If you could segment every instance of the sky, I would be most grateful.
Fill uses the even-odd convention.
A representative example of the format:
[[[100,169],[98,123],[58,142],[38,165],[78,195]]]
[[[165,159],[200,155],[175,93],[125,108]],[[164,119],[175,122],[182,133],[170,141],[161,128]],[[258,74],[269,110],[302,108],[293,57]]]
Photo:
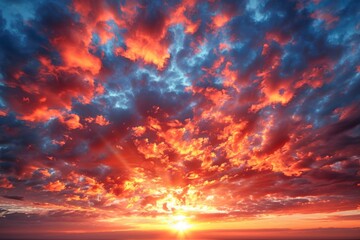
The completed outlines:
[[[185,229],[205,232],[216,229],[222,238],[250,232],[263,236],[273,230],[281,235],[304,231],[307,235],[360,237],[360,1],[329,1],[325,0],[283,1],[268,0],[228,1],[173,0],[163,1],[41,1],[20,1],[0,0],[0,230],[4,236],[35,236],[87,233],[122,232],[122,236],[154,231],[185,234]],[[198,238],[209,240],[209,234]]]

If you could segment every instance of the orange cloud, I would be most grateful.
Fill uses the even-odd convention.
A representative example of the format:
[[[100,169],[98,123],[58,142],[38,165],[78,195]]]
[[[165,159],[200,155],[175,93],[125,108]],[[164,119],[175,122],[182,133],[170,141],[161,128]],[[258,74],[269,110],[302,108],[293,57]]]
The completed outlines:
[[[216,15],[212,18],[212,19],[214,27],[216,28],[220,28],[224,26],[226,24],[231,20],[231,16],[221,13],[220,13]]]
[[[85,23],[88,32],[92,32],[97,34],[100,38],[100,43],[103,44],[107,43],[111,39],[115,37],[115,36],[107,22],[112,20],[119,24],[122,22],[119,17],[117,13],[116,9],[110,6],[104,1],[89,1],[87,2],[75,0],[73,3],[73,7],[76,12],[80,14],[81,18],[81,22]]]
[[[96,123],[101,126],[105,126],[110,124],[110,123],[105,117],[101,115],[97,115],[95,119],[95,123]]]
[[[48,184],[44,186],[44,189],[51,192],[58,192],[64,190],[66,187],[66,185],[58,180],[54,182],[51,182]]]
[[[228,3],[221,3],[220,10],[211,18],[212,20],[211,27],[213,30],[217,30],[225,26],[228,22],[232,20],[233,17],[237,14],[237,10],[236,5],[235,5],[230,2]],[[215,3],[214,2],[215,6],[217,5],[216,1]]]
[[[170,57],[168,50],[168,44],[164,38],[166,33],[164,30],[159,36],[153,36],[141,30],[135,30],[134,32],[130,33],[125,37],[126,49],[118,48],[116,52],[117,55],[120,55],[133,61],[142,60],[146,63],[152,64],[156,65],[159,70],[163,69],[167,61]]]
[[[110,124],[110,123],[105,117],[101,115],[97,115],[95,118],[89,117],[85,118],[85,121],[90,123],[94,122],[99,125],[102,126],[106,126]]]
[[[167,36],[168,28],[173,25],[178,24],[183,24],[185,27],[185,33],[194,34],[197,30],[200,24],[200,21],[193,22],[186,16],[186,12],[192,12],[196,4],[196,1],[188,0],[184,0],[167,15],[161,12],[157,12],[154,16],[142,15],[138,15],[134,18],[135,11],[134,8],[130,8],[131,10],[123,12],[130,15],[130,19],[136,19],[127,22],[127,26],[128,32],[124,35],[126,48],[119,47],[115,51],[116,55],[125,57],[133,61],[141,60],[148,64],[154,64],[160,71],[164,68],[170,58],[169,47],[169,43]]]
[[[18,117],[19,119],[33,122],[42,122],[50,120],[52,118],[56,118],[60,116],[61,116],[61,112],[59,110],[53,109],[49,109],[46,107],[42,107],[35,109],[33,112],[27,115],[20,116]]]
[[[88,71],[94,75],[98,74],[101,68],[101,60],[89,52],[89,46],[90,40],[85,40],[88,38],[87,33],[81,35],[81,31],[79,28],[79,32],[75,33],[71,33],[72,39],[67,38],[63,37],[56,37],[53,41],[54,46],[56,46],[65,64],[69,68],[79,68],[84,71]]]
[[[71,130],[80,128],[80,130],[83,126],[80,122],[80,117],[78,115],[74,114],[67,114],[67,115],[59,117],[60,122],[61,122],[67,126]]]
[[[144,134],[146,130],[147,129],[143,126],[136,126],[138,127],[134,127],[132,128],[133,132],[133,135],[137,137],[138,137]]]
[[[38,169],[37,172],[39,172],[42,176],[46,177],[50,177],[51,175],[49,171],[50,170],[44,169]]]
[[[295,87],[298,88],[306,84],[307,84],[313,88],[317,88],[321,87],[325,83],[327,79],[324,77],[326,73],[330,71],[331,67],[330,65],[322,64],[324,65],[315,66],[311,67],[301,75],[301,80],[296,83]]]
[[[224,69],[223,68],[222,74],[224,77],[223,85],[226,87],[231,87],[237,90],[238,93],[240,91],[236,83],[238,81],[238,77],[239,73],[237,70],[233,70],[229,68],[232,66],[231,62],[227,62]]]

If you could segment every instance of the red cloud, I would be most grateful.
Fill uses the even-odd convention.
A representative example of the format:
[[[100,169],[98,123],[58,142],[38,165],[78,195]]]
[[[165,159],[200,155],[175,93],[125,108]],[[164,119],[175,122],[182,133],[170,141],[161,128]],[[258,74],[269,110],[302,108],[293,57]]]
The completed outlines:
[[[91,33],[93,32],[99,35],[101,44],[105,44],[116,35],[111,31],[109,24],[108,26],[108,21],[114,20],[116,23],[120,24],[121,22],[118,15],[116,10],[110,6],[104,1],[90,1],[86,2],[74,0],[73,3],[73,7],[76,12],[80,14],[81,20],[86,26],[86,30]]]
[[[266,37],[265,37],[267,41],[274,41],[282,45],[288,44],[291,39],[291,36],[282,32],[272,31],[267,33],[266,32]]]
[[[7,111],[2,109],[0,109],[0,116],[6,116],[7,115]]]
[[[0,188],[2,188],[9,189],[14,187],[12,183],[6,178],[1,178],[0,181]]]
[[[56,118],[61,116],[61,112],[59,110],[53,109],[49,109],[46,107],[40,107],[36,109],[31,113],[27,115],[23,115],[19,117],[19,119],[35,122],[42,122],[47,121],[52,118]]]
[[[188,12],[193,14],[195,9],[194,9],[196,5],[196,1],[192,0],[184,0],[176,6],[169,15],[170,15],[170,18],[169,25],[176,24],[183,24],[185,27],[185,33],[190,34],[194,34],[198,29],[200,24],[200,20],[196,21],[196,22],[191,20],[190,18],[186,16]]]
[[[163,69],[170,55],[168,51],[169,42],[166,40],[167,28],[166,22],[167,20],[166,16],[160,12],[159,13],[149,16],[138,15],[135,22],[129,26],[128,31],[125,35],[125,39],[126,49],[118,48],[115,54],[120,55],[133,61],[141,59],[146,63],[148,63],[156,65],[158,69]]]
[[[169,51],[168,28],[175,24],[183,24],[185,27],[185,32],[192,34],[196,32],[201,21],[193,22],[186,16],[186,12],[192,12],[197,2],[190,0],[184,0],[167,15],[160,11],[157,13],[151,16],[145,12],[145,15],[135,14],[134,8],[128,11],[128,7],[124,6],[124,12],[131,15],[130,19],[134,19],[129,21],[128,20],[126,27],[128,31],[125,35],[125,42],[126,48],[120,47],[116,49],[116,53],[118,56],[122,56],[133,61],[141,60],[148,64],[154,64],[160,70],[164,68],[170,57]]]

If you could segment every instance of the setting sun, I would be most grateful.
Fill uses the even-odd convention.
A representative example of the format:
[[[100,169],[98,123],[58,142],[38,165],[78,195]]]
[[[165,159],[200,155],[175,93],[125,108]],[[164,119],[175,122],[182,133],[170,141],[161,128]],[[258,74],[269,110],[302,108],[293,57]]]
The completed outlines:
[[[177,215],[173,217],[173,219],[170,224],[172,229],[174,229],[176,232],[183,233],[191,228],[191,226],[187,220],[185,216],[181,215]]]

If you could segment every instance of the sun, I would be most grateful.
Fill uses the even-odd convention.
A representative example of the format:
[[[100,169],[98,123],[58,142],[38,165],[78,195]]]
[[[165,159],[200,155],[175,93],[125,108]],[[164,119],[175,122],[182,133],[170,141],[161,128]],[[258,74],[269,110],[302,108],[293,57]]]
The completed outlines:
[[[183,233],[190,229],[191,227],[190,223],[187,220],[185,216],[181,215],[175,215],[177,216],[173,216],[173,218],[171,222],[170,222],[172,229],[179,233]]]
[[[190,228],[190,224],[184,221],[179,221],[181,222],[177,222],[174,226],[174,229],[179,232],[183,232],[189,229]]]

